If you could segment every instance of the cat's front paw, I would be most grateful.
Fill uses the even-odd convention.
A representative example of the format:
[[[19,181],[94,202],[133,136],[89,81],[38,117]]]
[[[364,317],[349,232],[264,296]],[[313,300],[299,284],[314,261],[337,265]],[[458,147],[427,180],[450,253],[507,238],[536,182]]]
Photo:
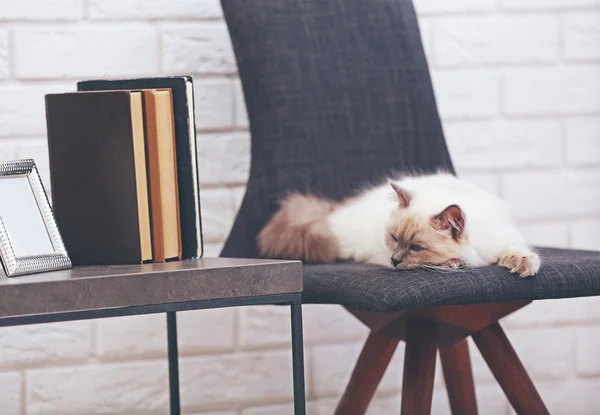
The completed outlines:
[[[498,262],[498,265],[508,268],[512,273],[516,273],[523,277],[527,277],[535,275],[539,270],[541,261],[536,253],[526,249],[518,249],[516,250],[508,250],[501,256]]]

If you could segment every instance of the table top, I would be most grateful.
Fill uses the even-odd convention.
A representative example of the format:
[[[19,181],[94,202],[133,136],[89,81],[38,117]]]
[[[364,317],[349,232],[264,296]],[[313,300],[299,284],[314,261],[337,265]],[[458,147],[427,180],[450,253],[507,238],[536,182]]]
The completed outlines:
[[[277,294],[299,293],[303,289],[301,261],[221,258],[205,258],[197,260],[187,260],[162,263],[131,265],[75,267],[68,270],[41,273],[8,278],[0,270],[0,318],[124,307],[140,306],[206,300],[226,299]]]

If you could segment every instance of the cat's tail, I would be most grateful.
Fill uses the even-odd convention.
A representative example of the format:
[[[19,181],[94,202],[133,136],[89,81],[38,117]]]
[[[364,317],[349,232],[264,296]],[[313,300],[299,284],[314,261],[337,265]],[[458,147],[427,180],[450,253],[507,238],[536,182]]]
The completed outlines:
[[[298,260],[315,263],[323,263],[332,262],[337,259],[339,250],[338,243],[327,222],[327,217],[336,207],[336,203],[310,195],[304,195],[297,193],[291,193],[281,201],[280,208],[269,221],[258,236],[258,245],[261,256],[271,258]]]

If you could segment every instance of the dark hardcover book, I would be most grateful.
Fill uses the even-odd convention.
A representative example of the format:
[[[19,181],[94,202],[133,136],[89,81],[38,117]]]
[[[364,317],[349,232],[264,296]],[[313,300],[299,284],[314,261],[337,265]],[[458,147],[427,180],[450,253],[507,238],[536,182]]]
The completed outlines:
[[[115,91],[105,92],[50,94],[45,96],[52,201],[54,214],[73,265],[83,265],[134,264],[152,260],[152,248],[146,163],[144,127],[143,98],[141,92]]]
[[[182,245],[182,259],[200,258],[203,253],[203,246],[198,173],[194,108],[193,79],[187,75],[177,77],[162,77],[127,79],[86,80],[77,83],[77,91],[120,90],[161,89],[167,88],[172,90],[175,124],[175,133],[177,160],[178,187]]]

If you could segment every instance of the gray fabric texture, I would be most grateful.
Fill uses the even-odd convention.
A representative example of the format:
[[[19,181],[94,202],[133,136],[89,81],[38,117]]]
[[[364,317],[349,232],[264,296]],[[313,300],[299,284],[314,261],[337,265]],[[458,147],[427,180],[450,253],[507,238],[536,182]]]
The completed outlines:
[[[256,236],[277,208],[277,201],[289,191],[307,191],[337,200],[347,197],[366,184],[379,182],[392,172],[430,172],[441,169],[454,172],[443,134],[414,8],[410,0],[221,0],[237,61],[250,123],[252,163],[248,187],[232,229],[221,254],[225,257],[257,258]],[[596,277],[596,270],[600,269],[600,253],[543,249],[544,264],[540,275],[530,279],[521,279],[498,266],[444,273],[429,271],[396,272],[378,267],[353,263],[322,265],[305,265],[304,300],[309,303],[331,303],[364,310],[389,311],[446,304],[490,302],[592,295],[600,294],[600,278]]]
[[[361,185],[382,180],[394,170],[433,171],[439,167],[452,168],[444,139],[414,11],[410,1],[402,0],[221,0],[236,56],[246,102],[252,139],[251,152],[252,162],[248,188],[229,237],[222,252],[222,256],[257,257],[256,236],[277,207],[277,201],[290,190],[309,191],[338,200],[354,193]]]
[[[590,296],[600,294],[600,252],[544,248],[539,248],[543,264],[539,273],[534,277],[522,278],[499,266],[494,266],[439,272],[427,270],[415,270],[397,271],[367,264],[345,263],[318,265],[304,265],[304,286],[303,301],[307,303],[329,303],[340,304],[352,309],[385,312],[397,311],[447,305],[506,302],[515,301]]]

